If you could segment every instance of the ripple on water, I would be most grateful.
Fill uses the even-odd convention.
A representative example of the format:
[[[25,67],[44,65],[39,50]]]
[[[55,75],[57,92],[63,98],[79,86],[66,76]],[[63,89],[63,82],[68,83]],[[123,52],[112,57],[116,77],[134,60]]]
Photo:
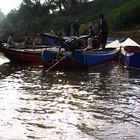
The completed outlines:
[[[9,65],[0,66],[1,73],[0,80],[0,138],[5,139],[19,139],[64,140],[96,140],[100,139],[104,140],[127,139],[140,139],[139,133],[140,129],[140,95],[139,74],[135,74],[131,72],[126,71],[116,64],[105,66],[87,71],[59,71],[47,73],[43,70],[42,66],[36,65],[13,65],[9,64]]]

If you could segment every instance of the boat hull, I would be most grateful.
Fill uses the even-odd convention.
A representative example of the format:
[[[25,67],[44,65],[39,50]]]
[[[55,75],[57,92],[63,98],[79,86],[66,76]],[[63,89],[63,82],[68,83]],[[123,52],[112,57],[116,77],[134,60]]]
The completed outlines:
[[[140,58],[140,49],[134,50],[135,49],[132,50],[128,49],[130,50],[124,49],[122,52],[122,59],[125,66],[127,66],[127,68],[131,68],[135,69],[140,70],[140,60],[139,62]]]
[[[75,38],[75,36],[71,36],[65,37],[67,36],[63,37],[59,35],[51,35],[46,33],[42,35],[42,43],[43,45],[52,46],[59,46],[63,45],[65,41],[72,40],[70,39]],[[81,46],[84,47],[88,45],[88,41],[89,35],[82,35],[84,36],[80,36],[79,39],[81,42]]]
[[[67,57],[67,56],[62,53],[64,52],[59,52],[59,49],[54,49],[56,50],[44,50],[42,53],[42,58],[44,67],[48,68],[52,67],[52,69],[63,68],[70,68],[72,67],[74,62],[73,61],[71,58],[72,57]]]
[[[102,50],[93,50],[87,51],[77,50],[70,52],[61,53],[63,54],[53,51],[46,51],[48,50],[43,51],[42,56],[43,62],[45,66],[50,67],[56,63],[59,62],[59,64],[56,64],[64,68],[82,68],[86,69],[86,68],[101,64],[105,63],[114,59],[118,56],[119,51],[115,49],[105,49],[104,51]],[[60,62],[58,61],[60,60]],[[60,59],[59,58],[60,56]]]
[[[59,45],[63,42],[66,40],[64,39],[66,38],[55,35],[53,35],[45,33],[43,34],[42,35],[42,43],[43,45],[52,46]]]
[[[75,61],[76,65],[84,67],[88,67],[86,68],[91,67],[97,65],[104,64],[109,61],[115,60],[116,57],[117,59],[119,52],[120,51],[114,48],[106,48],[108,49],[100,50],[92,50],[85,52],[79,51],[75,51],[73,54],[73,58]]]
[[[27,62],[40,63],[42,62],[42,58],[41,55],[42,49],[12,49],[1,47],[0,48],[0,52],[2,52],[10,61],[11,62]]]

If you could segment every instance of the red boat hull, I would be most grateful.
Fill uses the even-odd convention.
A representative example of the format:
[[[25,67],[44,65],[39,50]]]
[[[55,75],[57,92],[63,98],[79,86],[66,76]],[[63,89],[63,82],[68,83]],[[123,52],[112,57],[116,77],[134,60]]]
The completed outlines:
[[[11,62],[28,62],[41,63],[42,61],[41,53],[42,51],[41,49],[35,50],[37,49],[12,49],[0,47],[0,52],[1,52],[9,59],[10,59]]]

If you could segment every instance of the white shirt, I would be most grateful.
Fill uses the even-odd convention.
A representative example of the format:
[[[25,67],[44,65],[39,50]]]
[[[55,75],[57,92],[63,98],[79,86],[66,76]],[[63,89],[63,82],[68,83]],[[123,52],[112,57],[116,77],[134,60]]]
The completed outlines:
[[[9,45],[13,45],[14,41],[12,36],[10,35],[7,40],[7,42]]]

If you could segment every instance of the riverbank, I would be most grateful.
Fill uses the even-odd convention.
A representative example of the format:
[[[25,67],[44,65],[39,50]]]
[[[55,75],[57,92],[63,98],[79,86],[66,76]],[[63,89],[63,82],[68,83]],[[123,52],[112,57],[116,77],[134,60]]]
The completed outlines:
[[[136,29],[138,30],[134,30],[120,31],[111,31],[109,34],[109,36],[119,37],[130,38],[132,39],[139,44],[140,44],[140,29]],[[22,36],[17,33],[18,34],[14,33],[14,40],[18,42],[20,41],[20,42],[24,40],[26,40],[24,39],[28,37],[32,35],[26,35]],[[8,34],[9,33],[0,33],[1,37],[2,37],[4,42],[7,40]],[[32,37],[34,36],[33,34]],[[51,34],[53,34],[52,32]]]
[[[115,31],[110,34],[112,35],[119,36],[133,39],[133,40],[139,44],[140,44],[140,29],[136,30],[132,30],[126,31]]]

